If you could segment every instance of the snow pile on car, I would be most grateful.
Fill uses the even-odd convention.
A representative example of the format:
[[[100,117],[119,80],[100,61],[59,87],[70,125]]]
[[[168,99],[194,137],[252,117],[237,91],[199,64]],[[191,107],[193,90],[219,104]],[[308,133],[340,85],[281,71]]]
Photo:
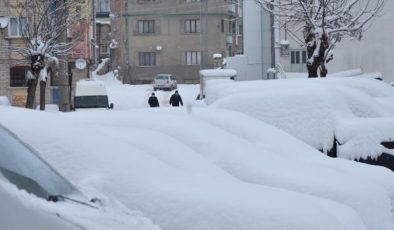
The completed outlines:
[[[239,111],[280,128],[318,149],[328,152],[333,146],[335,138],[340,145],[338,149],[338,155],[343,158],[354,159],[376,157],[384,152],[393,154],[392,150],[385,149],[380,143],[394,139],[394,131],[393,106],[385,106],[394,103],[394,92],[393,87],[377,79],[353,77],[349,78],[313,79],[299,79],[239,82],[210,80],[207,85],[206,102],[212,107]],[[365,146],[356,148],[354,146]]]
[[[167,230],[211,230],[224,229],[228,230],[293,229],[317,229],[321,230],[348,229],[388,230],[393,224],[394,181],[392,172],[383,168],[365,165],[350,161],[328,158],[302,142],[280,130],[241,113],[208,108],[192,108],[188,110],[181,108],[139,109],[120,111],[98,111],[94,114],[87,112],[64,114],[47,113],[9,108],[0,108],[0,122],[12,130],[40,152],[48,162],[79,187],[95,189],[119,200],[129,208],[140,211],[161,228]]]

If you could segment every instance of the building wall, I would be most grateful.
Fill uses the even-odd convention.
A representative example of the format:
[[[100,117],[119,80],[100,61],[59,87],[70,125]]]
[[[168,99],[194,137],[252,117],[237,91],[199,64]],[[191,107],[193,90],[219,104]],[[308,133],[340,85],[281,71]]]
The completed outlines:
[[[243,1],[243,43],[244,55],[240,55],[228,58],[227,61],[226,68],[234,69],[238,72],[237,80],[259,80],[267,78],[267,69],[272,67],[273,62],[272,43],[271,19],[269,14],[261,8],[253,1]]]
[[[23,39],[19,37],[8,37],[8,27],[7,27],[0,30],[0,46],[3,47],[0,51],[0,96],[8,96],[11,103],[15,106],[25,106],[27,94],[27,87],[11,87],[10,69],[15,66],[30,66],[30,61],[15,52],[11,52],[11,49],[7,49],[7,47],[24,47],[25,45]],[[8,0],[4,1],[0,1],[0,16],[9,17],[18,17],[19,15],[17,8],[17,0]],[[46,91],[46,103],[49,104],[54,103],[53,99],[53,90],[57,90],[57,87],[50,84],[53,83],[56,85],[57,81],[55,75],[51,77],[55,79],[48,79]],[[90,13],[92,0],[88,1],[84,1],[84,5],[82,5],[79,12],[85,18],[88,23],[90,19]],[[36,105],[39,101],[39,86],[38,84],[36,94]],[[70,72],[73,66],[73,60],[71,57]],[[88,75],[84,72],[83,76],[84,78]],[[88,28],[87,32],[89,32]]]
[[[129,83],[147,83],[152,81],[155,74],[162,73],[167,73],[174,74],[180,83],[189,82],[199,82],[198,71],[201,68],[213,68],[213,61],[212,54],[219,53],[225,55],[228,50],[226,39],[229,31],[228,20],[224,22],[223,33],[222,30],[222,19],[227,19],[230,17],[228,9],[229,3],[223,0],[196,2],[189,3],[179,0],[173,0],[159,1],[155,3],[138,3],[138,0],[130,0],[128,3],[127,23],[126,20],[123,25],[128,28],[125,32],[124,36],[126,40],[124,47],[125,52],[122,54],[125,58],[123,67],[125,76],[124,82]],[[184,28],[184,20],[189,19],[201,19],[202,32],[189,34],[185,33]],[[155,34],[138,34],[138,20],[155,20]],[[139,66],[139,52],[156,52],[156,66]],[[186,66],[186,51],[202,51],[202,65]],[[129,60],[129,68],[126,67]],[[161,50],[156,48],[161,46]]]
[[[387,0],[385,4],[383,11],[366,28],[361,41],[348,39],[343,41],[337,45],[334,51],[334,60],[327,65],[329,73],[352,69],[360,68],[365,72],[381,72],[385,81],[390,82],[394,82],[394,46],[392,45],[394,40],[394,30],[393,26],[394,22],[394,1]]]

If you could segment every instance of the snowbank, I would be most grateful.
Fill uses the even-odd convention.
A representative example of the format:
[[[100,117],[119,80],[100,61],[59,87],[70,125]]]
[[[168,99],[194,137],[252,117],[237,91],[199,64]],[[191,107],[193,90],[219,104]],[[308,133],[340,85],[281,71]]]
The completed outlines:
[[[0,96],[0,106],[9,106],[10,104],[9,99],[8,101],[8,97],[4,96]]]
[[[117,198],[128,207],[139,210],[161,228],[171,230],[198,229],[211,230],[224,229],[228,230],[281,229],[358,229],[387,230],[387,226],[393,226],[391,209],[394,198],[394,182],[392,173],[385,169],[327,157],[280,130],[240,113],[206,108],[166,108],[95,112],[94,116],[87,112],[63,114],[38,112],[4,107],[0,109],[0,122],[11,129],[39,151],[56,169],[80,187],[94,189]],[[36,135],[38,129],[42,135]]]

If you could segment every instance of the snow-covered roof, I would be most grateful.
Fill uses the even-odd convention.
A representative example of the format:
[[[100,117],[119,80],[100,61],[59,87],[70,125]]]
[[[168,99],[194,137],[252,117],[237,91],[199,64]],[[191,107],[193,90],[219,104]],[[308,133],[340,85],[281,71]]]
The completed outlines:
[[[214,77],[232,77],[237,75],[237,71],[232,69],[202,69],[204,70],[200,70],[200,76],[209,77],[207,78]]]
[[[103,81],[95,80],[80,80],[76,83],[75,96],[83,96],[102,95],[107,95],[105,83]]]

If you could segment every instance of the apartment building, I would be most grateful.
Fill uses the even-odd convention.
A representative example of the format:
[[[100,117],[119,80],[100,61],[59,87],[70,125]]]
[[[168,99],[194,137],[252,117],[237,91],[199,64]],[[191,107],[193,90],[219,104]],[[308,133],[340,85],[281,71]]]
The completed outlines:
[[[122,43],[118,53],[118,57],[125,83],[135,84],[152,82],[154,76],[159,73],[167,73],[175,75],[179,83],[199,83],[198,70],[206,68],[213,68],[214,64],[213,55],[218,53],[225,57],[242,52],[242,39],[234,35],[240,35],[237,25],[239,1],[217,0],[129,0],[123,2],[122,11],[115,14],[122,15],[122,19],[115,18],[122,26],[121,39]],[[115,5],[119,6],[119,1],[114,1]]]
[[[29,68],[30,63],[21,56],[16,53],[11,51],[10,47],[20,47],[24,45],[21,35],[20,26],[26,23],[26,17],[20,17],[15,7],[15,1],[0,1],[0,96],[8,96],[11,103],[17,106],[24,106],[27,96],[25,77],[26,72]]]
[[[25,106],[27,96],[26,75],[30,67],[30,61],[25,58],[14,51],[16,47],[24,47],[25,45],[22,31],[26,23],[30,23],[32,19],[20,14],[20,6],[16,0],[0,1],[0,96],[7,96],[13,106]],[[91,41],[91,32],[93,27],[92,12],[94,1],[82,1],[77,5],[72,13],[76,15],[80,18],[67,32],[67,41],[73,45],[69,55],[66,59],[68,63],[65,71],[69,79],[67,86],[70,90],[69,101],[72,101],[72,88],[79,79],[89,77],[89,67],[94,64],[94,46]],[[55,76],[48,79],[46,91],[46,104],[60,104],[60,91],[59,86],[61,83]],[[36,96],[36,105],[39,100],[39,94],[37,91]],[[77,62],[84,65],[77,66]]]

